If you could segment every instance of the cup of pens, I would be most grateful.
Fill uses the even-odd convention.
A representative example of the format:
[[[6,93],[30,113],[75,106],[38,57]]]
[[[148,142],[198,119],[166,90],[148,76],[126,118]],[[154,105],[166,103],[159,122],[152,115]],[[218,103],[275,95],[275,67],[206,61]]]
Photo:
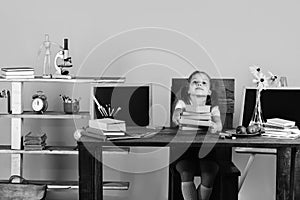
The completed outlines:
[[[78,113],[80,109],[80,105],[79,104],[80,98],[78,99],[72,99],[69,97],[64,95],[60,95],[63,101],[63,108],[65,113],[68,114],[76,114]]]

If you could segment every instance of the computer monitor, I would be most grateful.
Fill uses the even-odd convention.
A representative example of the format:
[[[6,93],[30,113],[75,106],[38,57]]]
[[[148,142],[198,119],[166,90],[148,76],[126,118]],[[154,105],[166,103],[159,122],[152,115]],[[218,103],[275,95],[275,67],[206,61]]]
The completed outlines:
[[[103,107],[106,108],[106,105],[110,105],[111,109],[115,109],[114,112],[119,107],[122,109],[115,115],[115,119],[125,120],[127,126],[141,126],[143,127],[151,125],[151,120],[152,116],[151,109],[152,104],[151,83],[146,85],[129,85],[107,86],[94,86],[92,91],[96,98]],[[94,102],[91,107],[92,119],[103,118],[103,117],[97,107],[96,103]]]
[[[289,120],[295,121],[297,126],[300,127],[300,87],[296,88],[288,87],[282,87],[280,88],[267,88],[261,92],[261,99],[262,115],[264,120],[271,118],[281,118]],[[247,127],[251,119],[255,105],[256,93],[256,88],[245,88],[243,94],[243,95],[240,124]]]

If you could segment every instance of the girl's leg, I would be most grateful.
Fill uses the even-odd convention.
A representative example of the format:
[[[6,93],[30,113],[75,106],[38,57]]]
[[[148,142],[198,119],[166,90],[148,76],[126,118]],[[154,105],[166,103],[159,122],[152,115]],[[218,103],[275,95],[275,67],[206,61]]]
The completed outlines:
[[[190,160],[180,160],[176,165],[176,170],[180,173],[181,181],[182,195],[183,193],[184,200],[197,200],[197,195],[196,188],[194,183],[195,167],[195,162],[193,162]]]
[[[219,167],[217,163],[213,161],[206,160],[202,160],[200,161],[201,177],[201,183],[197,189],[198,197],[199,195],[199,200],[209,200],[211,194],[214,181],[219,169]]]

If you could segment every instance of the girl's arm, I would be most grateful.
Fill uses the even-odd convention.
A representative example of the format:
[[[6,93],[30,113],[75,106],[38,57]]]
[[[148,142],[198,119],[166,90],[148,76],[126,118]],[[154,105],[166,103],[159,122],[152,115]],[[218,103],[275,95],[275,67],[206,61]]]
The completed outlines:
[[[210,130],[213,134],[214,133],[222,131],[223,128],[220,114],[219,108],[220,107],[216,106],[214,108],[213,106],[212,113],[212,121],[213,123],[211,127],[210,126]]]
[[[213,125],[210,127],[211,132],[214,133],[222,131],[223,127],[222,126],[221,117],[219,116],[212,116]]]
[[[177,125],[179,125],[179,121],[181,113],[182,113],[186,106],[184,102],[185,101],[180,100],[179,99],[176,103],[173,114],[172,119],[173,122]]]

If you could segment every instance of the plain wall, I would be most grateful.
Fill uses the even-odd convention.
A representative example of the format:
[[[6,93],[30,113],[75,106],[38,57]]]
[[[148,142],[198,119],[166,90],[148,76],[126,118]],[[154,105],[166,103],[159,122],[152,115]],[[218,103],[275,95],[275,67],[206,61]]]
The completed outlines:
[[[72,74],[84,76],[126,76],[127,83],[154,83],[153,98],[153,125],[165,125],[169,123],[169,90],[172,77],[187,77],[195,68],[207,71],[212,77],[234,77],[236,81],[235,90],[235,105],[234,126],[238,125],[243,86],[252,86],[252,77],[248,67],[253,64],[258,64],[266,74],[270,71],[280,76],[288,77],[288,86],[300,86],[298,74],[300,48],[299,1],[261,0],[193,1],[156,0],[148,1],[98,1],[94,0],[80,1],[46,1],[30,0],[25,1],[7,0],[1,2],[0,15],[0,65],[34,65],[36,74],[41,74],[43,53],[37,58],[37,53],[47,32],[50,36],[50,40],[62,45],[64,36],[70,39],[69,47],[74,67],[70,70]],[[255,199],[268,200],[275,199],[275,156],[259,156],[250,171],[240,195],[240,199],[245,200]],[[31,177],[62,178],[71,179],[77,175],[77,158],[51,156],[39,158],[33,156],[25,162],[25,174]],[[89,94],[88,86],[49,85],[45,84],[28,84],[25,89],[25,108],[30,109],[31,96],[38,89],[44,90],[50,101],[49,111],[62,109],[58,95],[62,93],[82,97],[81,106],[83,110],[88,110]],[[86,123],[56,120],[26,120],[25,129],[47,130],[50,144],[74,144],[73,131]],[[157,177],[167,177],[167,169],[152,172],[157,176],[135,177],[136,181],[149,180],[147,187],[159,184],[154,190],[158,196],[154,199],[164,199],[166,195],[166,181],[158,180]],[[1,118],[1,144],[10,144],[10,120]],[[1,163],[0,179],[7,179],[9,175],[10,155],[0,155]],[[241,170],[245,166],[247,156],[234,154],[234,161]],[[145,195],[137,190],[130,199],[152,199],[150,195]],[[52,45],[52,59],[58,48]],[[9,88],[9,84],[2,83],[1,88]]]

